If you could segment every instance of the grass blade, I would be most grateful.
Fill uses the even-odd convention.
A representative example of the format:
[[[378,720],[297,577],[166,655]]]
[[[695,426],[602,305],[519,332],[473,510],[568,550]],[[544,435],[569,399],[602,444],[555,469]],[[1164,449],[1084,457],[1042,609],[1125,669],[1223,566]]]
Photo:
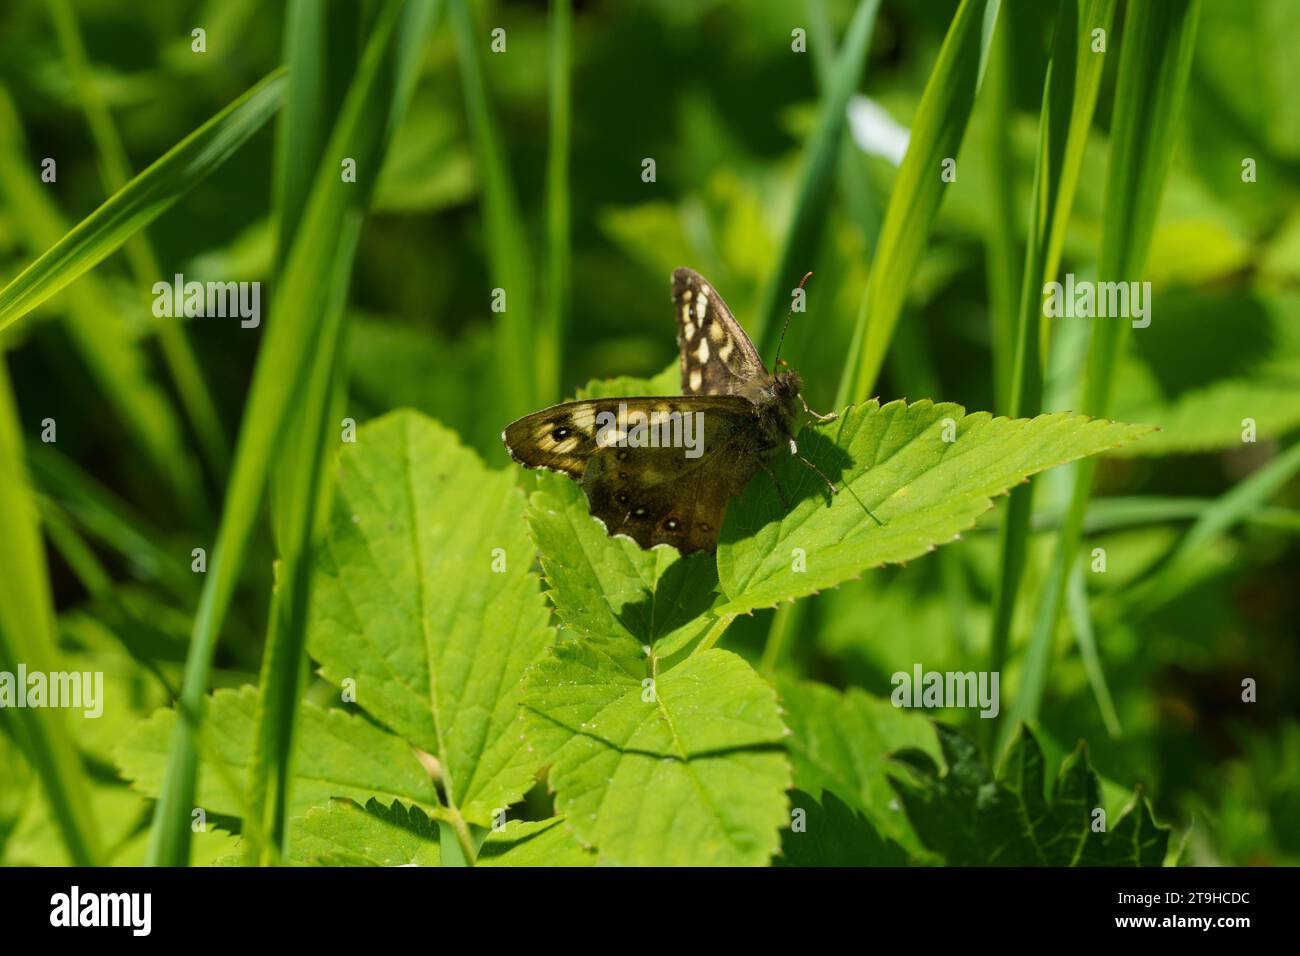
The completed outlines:
[[[198,591],[185,553],[166,546],[163,534],[108,489],[57,450],[56,445],[33,441],[28,444],[29,466],[38,486],[93,539],[122,557],[138,580],[157,583],[179,600],[189,603]]]
[[[766,354],[773,335],[779,332],[779,322],[789,307],[791,291],[805,270],[797,265],[797,259],[808,257],[815,246],[824,221],[844,128],[846,124],[848,102],[861,81],[880,0],[860,0],[838,55],[820,112],[817,125],[809,142],[807,157],[802,171],[793,215],[785,236],[780,256],[770,275],[760,307],[756,313],[752,337],[762,354]]]
[[[1000,0],[963,0],[955,15],[923,93],[913,124],[908,149],[892,189],[868,284],[858,316],[858,327],[864,331],[854,336],[861,345],[849,354],[839,391],[852,402],[862,402],[871,397],[910,283],[947,185],[941,178],[941,163],[946,159],[955,159],[968,124],[998,14]]]
[[[0,496],[0,668],[13,674],[20,662],[33,672],[57,671],[56,620],[39,527],[38,512],[24,463],[22,433],[5,363],[0,359],[0,486],[5,490]],[[85,772],[68,724],[69,715],[59,708],[21,707],[0,710],[42,783],[60,833],[75,865],[95,865],[100,854]]]
[[[449,19],[460,58],[462,81],[482,190],[487,252],[492,285],[506,292],[505,308],[499,325],[498,374],[506,407],[511,418],[525,414],[539,406],[535,359],[536,351],[532,321],[532,272],[526,236],[502,141],[489,102],[479,51],[485,33],[479,30],[466,0],[449,0]]]
[[[789,646],[800,628],[806,603],[795,601],[780,604],[775,610],[764,646],[758,669],[761,674],[770,677],[776,673],[786,658]]]
[[[89,64],[74,11],[69,0],[54,0],[49,7],[64,58],[72,77],[98,152],[102,179],[109,195],[126,186],[131,174],[126,152],[98,86],[91,78]],[[159,317],[155,323],[162,354],[214,476],[221,478],[228,467],[229,448],[213,400],[185,334],[180,317]],[[125,251],[133,275],[140,289],[148,289],[164,275],[145,232],[141,231],[126,242]]]
[[[1067,592],[1067,609],[1088,679],[1104,724],[1111,737],[1122,736],[1122,729],[1100,659],[1087,598],[1083,565],[1076,561],[1069,577]]]
[[[1158,4],[1131,4],[1127,7],[1112,124],[1098,281],[1136,280],[1145,264],[1174,144],[1174,136],[1190,71],[1199,7],[1198,0],[1172,0]],[[1091,460],[1078,463],[1066,519],[1058,535],[1051,570],[1042,590],[1031,646],[1041,643],[1048,651],[1059,615],[1071,565],[1076,559],[1097,462]],[[1101,418],[1109,413],[1116,364],[1129,326],[1127,319],[1093,321],[1081,410]],[[1025,689],[1004,714],[1003,735],[1021,719],[1032,719],[1038,712],[1051,653],[1034,654],[1034,668],[1024,675]]]
[[[1109,30],[1117,0],[1063,0],[1058,11],[1053,47],[1044,88],[1030,225],[1020,297],[1016,347],[1008,414],[1014,417],[1034,416],[1043,409],[1042,288],[1055,277],[1100,83],[1105,56],[1091,51],[1093,29]],[[1000,531],[1000,570],[995,594],[990,669],[999,673],[1005,664],[1010,632],[1028,549],[1034,484],[1030,483],[1012,490],[1007,507],[1007,515]]]
[[[249,769],[248,802],[259,813],[259,825],[243,839],[244,863],[251,865],[276,863],[288,854],[286,809],[289,799],[299,703],[307,672],[302,608],[309,599],[312,535],[329,481],[321,472],[327,424],[341,349],[338,340],[360,218],[351,215],[343,221],[346,234],[336,253],[334,291],[322,319],[322,344],[314,354],[302,402],[292,409],[291,438],[285,445],[271,479],[271,512],[280,562],[273,590],[257,700],[254,749]],[[280,115],[274,161],[277,233],[277,263],[281,268],[292,247],[322,156],[356,67],[356,36],[360,28],[360,8],[348,5],[327,6],[310,0],[293,0],[287,8],[284,59],[290,71],[285,106]]]
[[[283,70],[273,72],[171,149],[67,233],[59,241],[0,291],[0,331],[7,327],[100,262],[174,204],[242,146],[279,108],[284,92]]]
[[[563,356],[567,318],[571,297],[570,203],[569,190],[570,144],[572,0],[552,0],[550,23],[550,121],[546,203],[547,276],[537,347],[539,404],[549,404],[561,400]]]
[[[1005,415],[1009,406],[1015,354],[1016,325],[1015,298],[1016,273],[1015,258],[1017,245],[1014,200],[1016,179],[1011,140],[1012,24],[1008,19],[992,38],[987,78],[987,166],[989,173],[986,185],[992,206],[985,243],[989,297],[990,342],[993,359],[994,410]]]
[[[202,716],[215,645],[239,575],[275,450],[308,375],[308,356],[315,355],[320,344],[321,322],[334,287],[328,272],[337,265],[335,253],[345,222],[354,211],[363,208],[382,160],[386,140],[392,133],[393,74],[385,68],[390,54],[410,60],[410,43],[423,41],[424,36],[394,36],[398,23],[426,22],[432,4],[426,0],[411,0],[405,20],[400,0],[390,0],[380,14],[322,162],[272,306],[278,321],[268,324],[267,339],[260,352],[239,438],[222,520],[194,624],[178,710],[187,718],[178,721],[153,824],[148,860],[155,865],[184,865],[188,860],[190,836],[189,815],[193,803],[198,759],[193,718]],[[342,183],[339,171],[343,157],[356,159],[358,183]]]
[[[327,7],[313,0],[291,0],[287,8],[284,44],[284,62],[289,69],[284,108],[279,117],[274,165],[273,191],[277,226],[277,268],[283,268],[310,196],[316,169],[331,132],[331,122],[342,102],[355,69],[358,52],[355,36],[361,30],[360,7],[349,4]]]
[[[127,332],[119,314],[104,304],[113,302],[113,294],[97,276],[89,275],[72,287],[62,299],[64,327],[74,347],[127,434],[168,489],[187,518],[200,527],[209,519],[198,468],[188,450],[183,429],[172,407],[170,396],[150,375],[147,354]],[[0,89],[0,182],[5,183],[5,200],[33,256],[59,242],[68,228],[48,189],[32,176],[19,117],[6,94]]]
[[[850,217],[859,227],[865,255],[869,258],[873,251],[880,227],[880,210],[877,205],[863,154],[848,136],[840,136],[838,173],[839,189]],[[835,40],[823,0],[808,0],[807,9],[809,41],[821,93],[826,96],[834,83],[835,67]]]
[[[267,841],[247,839],[245,860],[249,863],[267,863],[288,855],[288,809],[299,703],[307,675],[306,626],[315,548],[321,537],[321,517],[326,510],[333,484],[325,464],[331,433],[330,424],[342,390],[343,349],[340,342],[352,265],[361,226],[359,213],[346,218],[340,231],[331,300],[322,319],[321,340],[295,420],[303,426],[286,450],[280,494],[275,506],[281,562],[277,586],[273,597],[259,690],[255,747],[250,774],[250,805],[262,810],[261,830]]]
[[[1293,445],[1233,487],[1202,512],[1172,552],[1124,598],[1126,606],[1148,613],[1171,599],[1177,592],[1176,585],[1184,568],[1215,539],[1243,522],[1283,488],[1293,477],[1300,473],[1300,442]]]
[[[360,208],[349,210],[341,225],[334,260],[321,280],[333,283],[321,322],[320,345],[313,356],[301,404],[293,410],[291,440],[285,443],[272,485],[272,509],[280,567],[278,587],[274,591],[256,713],[255,749],[250,766],[249,804],[262,814],[254,837],[246,839],[245,861],[268,864],[288,855],[288,821],[300,700],[307,673],[306,634],[316,547],[320,540],[333,490],[333,472],[324,466],[346,386],[343,342],[348,288],[361,227]],[[301,86],[291,86],[277,166],[280,197],[305,199],[305,191],[295,190],[294,181],[309,182],[329,134],[324,118],[338,115],[352,72],[353,60],[340,54],[356,31],[355,8],[332,10],[327,26],[319,22],[320,5],[305,2],[290,8],[294,25],[308,21],[304,30],[291,25],[289,35],[323,37],[323,41],[309,46],[293,39],[288,53],[292,76],[302,76]],[[423,45],[439,5],[433,2],[408,5],[396,30],[392,87],[384,139],[390,137],[409,105],[422,60]],[[301,218],[301,206],[280,209],[281,241],[288,244]],[[333,177],[332,157],[328,157],[319,175]]]

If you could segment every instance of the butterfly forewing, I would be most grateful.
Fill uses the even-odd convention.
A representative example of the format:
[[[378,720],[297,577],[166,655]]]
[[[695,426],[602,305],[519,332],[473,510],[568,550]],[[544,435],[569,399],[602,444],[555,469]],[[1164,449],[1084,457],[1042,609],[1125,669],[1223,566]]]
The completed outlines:
[[[719,295],[701,275],[687,268],[677,268],[673,274],[673,301],[678,330],[682,391],[684,395],[727,395],[739,393],[747,383],[767,372],[754,346]]]
[[[514,421],[502,433],[502,440],[513,459],[526,467],[539,468],[566,474],[578,480],[583,478],[587,462],[597,450],[596,439],[596,416],[602,405],[613,403],[613,399],[571,402],[552,406]]]
[[[524,465],[563,472],[579,480],[587,495],[591,513],[602,521],[610,535],[627,535],[644,548],[670,543],[684,554],[714,550],[729,499],[741,491],[758,468],[760,446],[766,442],[747,400],[736,396],[600,398],[554,406],[512,423],[502,436],[513,458]],[[622,422],[637,420],[638,413],[649,420],[667,421],[671,415],[692,416],[689,431],[682,432],[693,448],[660,441],[657,447],[646,444],[648,433],[638,436],[624,428],[601,430],[607,414]]]

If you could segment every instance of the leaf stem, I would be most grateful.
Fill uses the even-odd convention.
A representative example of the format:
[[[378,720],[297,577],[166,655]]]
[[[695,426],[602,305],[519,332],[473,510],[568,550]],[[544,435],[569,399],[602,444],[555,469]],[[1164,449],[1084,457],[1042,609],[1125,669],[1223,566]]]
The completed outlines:
[[[691,656],[701,653],[712,648],[721,637],[735,617],[736,613],[726,613],[717,619],[705,636],[692,652]]]
[[[784,656],[792,637],[797,631],[803,616],[803,603],[792,601],[778,606],[773,617],[759,666],[759,672],[766,676],[773,675]]]

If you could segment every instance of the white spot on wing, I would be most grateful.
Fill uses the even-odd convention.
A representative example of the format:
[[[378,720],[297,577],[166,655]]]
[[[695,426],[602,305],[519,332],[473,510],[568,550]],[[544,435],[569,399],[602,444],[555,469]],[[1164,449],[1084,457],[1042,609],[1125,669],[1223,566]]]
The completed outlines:
[[[709,348],[707,339],[701,338],[697,352],[696,357],[699,363],[703,364],[707,362],[709,357]]]
[[[700,369],[696,368],[696,369],[691,370],[689,378],[689,385],[692,391],[698,391],[702,383],[702,375]]]

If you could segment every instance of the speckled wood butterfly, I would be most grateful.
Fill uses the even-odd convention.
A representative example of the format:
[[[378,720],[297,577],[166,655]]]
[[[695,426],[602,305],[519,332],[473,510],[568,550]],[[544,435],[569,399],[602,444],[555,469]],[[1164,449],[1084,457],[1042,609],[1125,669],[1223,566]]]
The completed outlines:
[[[627,535],[643,548],[670,543],[684,554],[715,551],[728,501],[740,493],[759,469],[766,470],[783,443],[797,456],[795,437],[806,416],[831,421],[810,411],[800,394],[801,379],[778,360],[776,374],[767,371],[755,347],[714,288],[697,272],[682,267],[673,272],[672,293],[680,353],[682,396],[609,398],[560,403],[515,421],[501,435],[513,459],[524,466],[561,472],[580,482],[587,495],[591,514],[601,520],[610,536]]]

